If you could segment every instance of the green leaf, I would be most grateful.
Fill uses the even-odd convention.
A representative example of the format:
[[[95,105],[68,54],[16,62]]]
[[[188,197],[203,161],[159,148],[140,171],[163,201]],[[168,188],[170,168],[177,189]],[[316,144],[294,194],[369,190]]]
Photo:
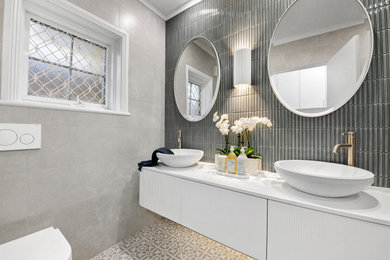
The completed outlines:
[[[229,150],[221,149],[217,148],[216,151],[217,151],[222,155],[228,155],[229,154]]]
[[[262,158],[262,155],[260,153],[256,153],[253,147],[248,147],[245,152],[245,154],[246,154],[248,158]]]
[[[253,147],[248,147],[245,152],[245,153],[249,159],[251,156],[252,156],[255,151]]]
[[[241,154],[241,151],[239,147],[236,147],[234,150],[235,155],[238,156]]]
[[[221,154],[224,155],[225,153],[226,152],[222,149],[217,148],[216,151],[217,151]]]
[[[259,153],[255,153],[255,154],[258,158],[262,158],[262,155]]]

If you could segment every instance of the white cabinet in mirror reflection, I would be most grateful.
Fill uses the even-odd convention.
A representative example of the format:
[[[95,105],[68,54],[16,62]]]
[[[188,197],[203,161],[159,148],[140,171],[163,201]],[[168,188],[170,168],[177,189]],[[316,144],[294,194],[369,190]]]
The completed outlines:
[[[360,1],[356,0],[296,0],[285,12],[277,25],[271,40],[268,58],[268,70],[272,89],[279,100],[287,109],[296,114],[308,117],[316,117],[328,114],[338,109],[351,99],[362,83],[368,71],[373,53],[373,31],[369,15]],[[324,67],[327,73],[320,71]],[[305,19],[302,19],[302,14],[305,14]]]
[[[359,35],[354,35],[352,39],[345,44],[328,62],[328,80],[329,88],[328,93],[329,97],[329,101],[328,108],[337,107],[337,101],[342,97],[347,97],[351,96],[355,93],[359,86],[356,85],[359,79],[358,78],[360,74],[360,67],[359,40]]]
[[[319,67],[315,67],[275,74],[272,79],[278,91],[279,97],[296,109],[302,109],[323,108],[327,106],[327,66],[321,66]]]
[[[326,65],[307,68],[275,74],[272,76],[272,80],[279,96],[282,100],[292,108],[304,112],[316,112],[316,109],[325,108],[329,109],[336,107],[340,96],[352,96],[356,90],[356,84],[360,70],[359,45],[359,36],[355,35],[332,57]]]

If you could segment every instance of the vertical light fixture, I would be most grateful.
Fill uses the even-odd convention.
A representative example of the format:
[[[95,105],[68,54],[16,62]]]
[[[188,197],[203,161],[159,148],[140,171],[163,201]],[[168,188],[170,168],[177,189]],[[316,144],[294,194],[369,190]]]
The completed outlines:
[[[251,85],[251,50],[247,48],[243,49],[240,49],[235,52],[234,57],[234,87],[245,86]]]

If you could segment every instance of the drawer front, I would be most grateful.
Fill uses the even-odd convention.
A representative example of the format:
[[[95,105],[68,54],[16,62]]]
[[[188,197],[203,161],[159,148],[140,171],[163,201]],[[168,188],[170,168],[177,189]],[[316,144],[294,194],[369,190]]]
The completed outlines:
[[[272,201],[268,201],[268,260],[342,260],[386,260],[390,259],[390,254],[388,250],[388,244],[390,240],[390,227],[385,226],[312,210]]]
[[[183,186],[183,195],[181,205],[181,224],[212,239],[228,246],[236,250],[261,260],[266,258],[266,241],[267,201],[263,199],[204,184],[186,181]]]
[[[156,213],[173,221],[180,223],[180,183],[183,180],[167,175],[161,174],[147,170],[143,170],[140,174],[140,205]]]

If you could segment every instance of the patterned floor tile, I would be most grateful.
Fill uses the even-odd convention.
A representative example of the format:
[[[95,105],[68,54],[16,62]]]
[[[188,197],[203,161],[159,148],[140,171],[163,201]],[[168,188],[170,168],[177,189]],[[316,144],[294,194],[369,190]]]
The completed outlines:
[[[145,228],[134,235],[120,242],[90,260],[140,260],[144,259],[169,260],[180,260],[231,259],[238,260],[251,258],[223,245],[218,243],[184,227],[166,219],[162,219],[151,226]]]

